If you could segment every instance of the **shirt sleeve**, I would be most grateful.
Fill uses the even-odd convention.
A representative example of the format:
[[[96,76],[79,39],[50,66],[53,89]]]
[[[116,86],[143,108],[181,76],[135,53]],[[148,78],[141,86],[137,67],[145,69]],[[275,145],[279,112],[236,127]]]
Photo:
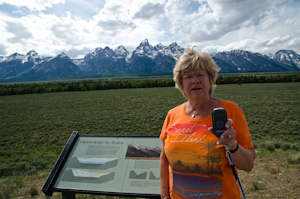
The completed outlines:
[[[255,147],[253,145],[251,136],[246,119],[243,111],[237,104],[233,102],[229,102],[230,106],[231,107],[226,108],[228,113],[228,119],[232,119],[233,121],[233,127],[236,132],[236,138],[239,144],[245,148],[251,148]]]
[[[169,124],[170,120],[170,113],[169,111],[166,117],[162,128],[161,133],[159,138],[160,138],[164,143],[167,137],[167,128]]]

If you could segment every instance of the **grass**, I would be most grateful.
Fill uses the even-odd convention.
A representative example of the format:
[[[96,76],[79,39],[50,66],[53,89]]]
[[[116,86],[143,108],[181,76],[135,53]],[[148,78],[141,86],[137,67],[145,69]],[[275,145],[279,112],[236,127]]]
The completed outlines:
[[[43,171],[48,174],[73,130],[83,134],[118,135],[159,135],[163,122],[168,110],[186,101],[179,91],[173,88],[149,88],[147,89],[131,89],[78,92],[51,93],[13,96],[0,96],[0,173],[3,178],[1,183],[10,178],[24,178],[28,176],[35,176]],[[268,84],[218,85],[214,95],[216,97],[235,101],[244,111],[255,145],[259,149],[257,163],[262,164],[272,162],[266,158],[283,159],[282,162],[297,166],[299,162],[299,153],[300,133],[300,121],[299,117],[300,107],[300,83],[276,83]],[[285,172],[284,168],[270,167],[268,172],[266,167],[261,166],[262,171],[275,176]],[[1,197],[6,199],[11,187],[18,186],[16,182],[9,181],[1,191]],[[260,180],[253,179],[251,184],[246,185],[255,189],[254,184],[259,181],[264,182],[264,178]],[[267,148],[262,147],[266,141],[270,142]],[[266,190],[270,187],[264,184]],[[249,174],[245,175],[250,179]],[[20,175],[24,177],[14,177]],[[298,187],[297,183],[293,186]]]
[[[228,89],[216,90],[216,96],[237,102],[239,106],[243,109],[254,141],[277,140],[293,142],[295,141],[299,141],[300,137],[300,130],[299,113],[300,109],[299,102],[300,91],[299,83],[291,84],[280,83],[278,84],[262,84],[232,85],[227,87]],[[226,88],[221,85],[218,87]]]
[[[299,198],[300,188],[300,164],[295,164],[289,161],[289,158],[294,156],[296,154],[300,155],[300,152],[296,152],[292,150],[288,150],[276,149],[273,152],[266,149],[257,148],[257,156],[253,170],[249,173],[242,171],[238,172],[247,198],[288,198],[294,199]]]
[[[31,186],[28,192],[32,197],[37,196],[39,195],[39,191],[38,190],[35,186]]]
[[[298,198],[300,191],[300,163],[290,163],[288,159],[290,157],[294,157],[295,151],[291,150],[283,151],[281,148],[272,152],[264,149],[260,149],[257,152],[257,157],[253,171],[249,173],[243,171],[239,171],[239,176],[247,198],[290,198],[288,199]],[[41,189],[49,173],[45,172],[41,172],[37,175],[27,176],[12,176],[5,179],[0,179],[0,198],[30,198],[41,199],[50,198],[45,196],[41,191]],[[98,195],[76,194],[76,198],[85,199],[92,199],[127,198],[125,197],[117,197]],[[61,193],[55,191],[51,199],[61,198]],[[300,152],[297,152],[297,157],[300,157]]]
[[[300,153],[295,153],[297,154],[293,154],[287,157],[289,158],[287,159],[290,164],[300,164]]]
[[[5,167],[17,167],[8,173],[20,171],[29,171],[33,173],[44,168],[50,169],[56,160],[72,131],[77,131],[81,134],[126,135],[159,135],[167,111],[185,101],[185,99],[179,91],[173,88],[150,88],[146,89],[131,89],[78,92],[51,93],[0,97],[0,134],[1,138],[0,145],[0,171]],[[225,99],[234,101],[244,110],[254,142],[262,142],[266,140],[293,142],[300,141],[300,123],[299,119],[300,105],[300,83],[276,83],[272,84],[219,85],[216,90],[214,96]]]
[[[1,185],[0,192],[0,199],[9,198],[11,197],[13,193],[20,189],[24,187],[24,179],[22,178],[16,177],[12,177],[14,178],[10,178],[3,180],[0,184]]]
[[[264,184],[261,182],[255,181],[253,182],[252,183],[253,187],[255,191],[258,191],[266,189],[265,188]]]

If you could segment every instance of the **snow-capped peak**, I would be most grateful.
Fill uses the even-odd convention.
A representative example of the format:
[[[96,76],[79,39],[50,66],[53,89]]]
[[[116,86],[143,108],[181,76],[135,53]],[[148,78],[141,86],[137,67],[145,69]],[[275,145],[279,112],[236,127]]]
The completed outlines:
[[[33,50],[31,50],[25,55],[17,53],[15,53],[9,56],[1,56],[0,58],[0,62],[5,62],[3,61],[9,62],[13,60],[21,60],[21,61],[23,64],[30,61],[35,63],[34,64],[34,65],[42,63],[45,59],[46,58],[41,57]]]
[[[155,46],[154,45],[154,50],[158,51],[162,51],[165,47],[166,48],[163,44],[160,43],[158,44]]]
[[[19,59],[23,59],[25,56],[21,54],[17,53],[15,53],[13,54],[9,56],[8,56],[6,61],[9,61]]]
[[[133,57],[134,55],[139,56],[145,56],[145,55],[151,58],[154,58],[156,56],[157,52],[153,52],[153,46],[149,45],[148,39],[146,39],[141,42],[141,43],[136,49],[133,53]]]
[[[101,51],[104,49],[100,47],[98,47],[92,52],[96,52]]]
[[[70,58],[63,52],[56,57],[60,58]]]
[[[172,42],[174,43],[171,43],[168,47],[164,48],[164,54],[168,56],[170,56],[176,59],[177,59],[183,54],[184,50],[184,48],[182,48],[179,46],[178,46],[176,42]]]
[[[38,58],[39,57],[37,52],[33,50],[32,50],[30,51],[25,55],[32,57],[33,58]]]
[[[172,43],[168,46],[173,47],[178,47],[178,44],[175,42]]]
[[[107,46],[104,48],[104,53],[105,51],[106,56],[112,56],[115,52]]]
[[[112,57],[115,59],[124,59],[124,57],[127,62],[128,62],[128,58],[127,60],[126,57],[127,57],[129,53],[125,47],[121,45],[113,52],[116,54]]]
[[[282,63],[286,64],[290,66],[294,66],[293,65],[299,68],[300,68],[300,55],[299,55],[295,52],[291,50],[279,50],[272,56],[272,60],[273,59]]]
[[[120,45],[115,51],[116,54],[118,55],[122,55],[126,54],[127,56],[128,52],[127,49],[122,45]]]
[[[85,56],[86,57],[90,57],[91,58],[95,57],[98,53],[102,52],[103,50],[101,47],[97,47],[95,50]]]
[[[148,39],[144,39],[141,43],[140,45],[149,45]]]

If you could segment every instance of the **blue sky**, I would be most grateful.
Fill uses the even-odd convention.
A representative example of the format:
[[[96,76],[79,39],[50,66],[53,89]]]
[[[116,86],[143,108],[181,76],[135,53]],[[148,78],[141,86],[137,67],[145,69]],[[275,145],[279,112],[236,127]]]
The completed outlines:
[[[7,56],[14,53],[26,54],[29,50],[35,50],[40,56],[55,56],[63,52],[72,58],[81,58],[98,47],[108,47],[115,49],[120,45],[124,46],[130,51],[134,50],[146,37],[153,46],[160,43],[167,45],[176,42],[182,47],[197,45],[199,51],[204,51],[208,53],[238,49],[265,54],[274,53],[280,49],[293,50],[300,55],[300,0],[169,0],[34,0],[0,0],[0,56]]]

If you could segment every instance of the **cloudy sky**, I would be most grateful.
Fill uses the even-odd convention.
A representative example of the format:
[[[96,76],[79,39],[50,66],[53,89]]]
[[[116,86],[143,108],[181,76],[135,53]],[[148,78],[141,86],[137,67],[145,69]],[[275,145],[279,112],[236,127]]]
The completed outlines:
[[[114,50],[120,45],[125,46],[129,51],[133,51],[146,37],[150,44],[154,46],[160,43],[167,45],[175,42],[182,47],[197,45],[199,51],[204,51],[209,53],[236,49],[240,49],[264,54],[273,53],[281,49],[292,50],[300,54],[300,0],[0,0],[0,56],[5,56],[15,53],[25,54],[32,49],[42,56],[55,56],[63,52],[72,58],[81,58],[98,47],[109,47]]]

